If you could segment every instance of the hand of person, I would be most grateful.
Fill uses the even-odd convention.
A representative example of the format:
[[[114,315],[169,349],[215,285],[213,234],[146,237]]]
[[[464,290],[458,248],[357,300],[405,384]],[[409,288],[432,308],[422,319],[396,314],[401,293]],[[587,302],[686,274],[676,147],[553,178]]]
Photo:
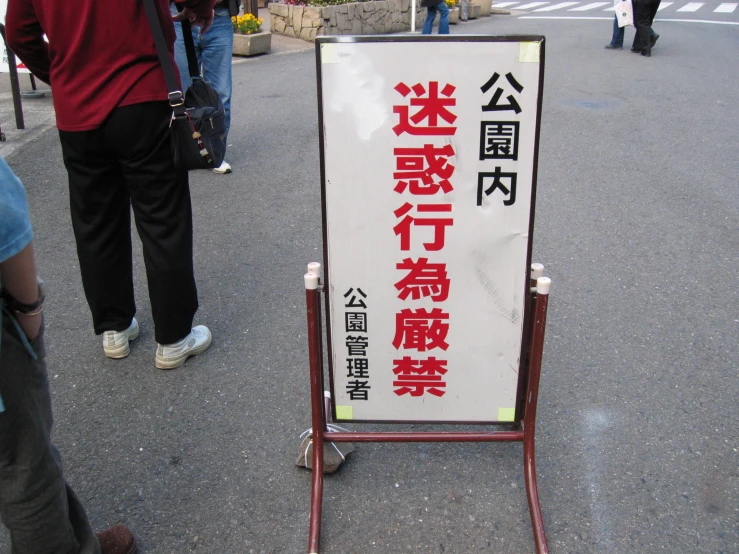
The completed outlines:
[[[173,17],[173,21],[183,21],[184,19],[188,19],[192,25],[201,27],[200,34],[204,34],[210,27],[213,21],[214,13],[212,9],[209,12],[207,17],[198,14],[189,8],[185,7],[183,10]]]

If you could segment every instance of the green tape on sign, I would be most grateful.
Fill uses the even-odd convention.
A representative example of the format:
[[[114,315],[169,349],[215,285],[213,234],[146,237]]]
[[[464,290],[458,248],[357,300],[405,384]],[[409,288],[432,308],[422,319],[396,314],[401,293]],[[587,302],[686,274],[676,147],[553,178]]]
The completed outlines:
[[[321,44],[321,62],[324,64],[332,64],[339,63],[339,44]]]
[[[353,420],[353,406],[340,406],[336,405],[336,413],[337,419],[344,420]]]
[[[519,62],[524,63],[540,63],[540,44],[536,42],[521,42],[520,45],[519,58]]]
[[[498,408],[498,421],[504,422],[511,421],[515,421],[515,408]]]

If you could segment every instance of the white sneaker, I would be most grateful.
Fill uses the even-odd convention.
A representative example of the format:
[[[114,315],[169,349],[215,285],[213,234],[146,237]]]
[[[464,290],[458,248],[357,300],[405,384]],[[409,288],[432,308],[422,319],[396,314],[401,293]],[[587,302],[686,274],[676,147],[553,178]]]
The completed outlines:
[[[212,169],[213,172],[217,174],[228,174],[232,172],[232,169],[230,165],[224,160],[221,165],[217,168]]]
[[[184,364],[188,357],[200,354],[206,350],[210,345],[212,341],[212,336],[210,331],[206,326],[200,325],[192,328],[191,332],[183,339],[175,343],[166,345],[158,344],[156,355],[156,367],[160,369],[174,369],[180,367]]]
[[[103,342],[104,352],[107,357],[114,359],[119,359],[127,357],[130,352],[129,342],[133,340],[139,336],[139,326],[136,319],[132,317],[132,322],[128,329],[121,331],[105,331],[103,334]]]

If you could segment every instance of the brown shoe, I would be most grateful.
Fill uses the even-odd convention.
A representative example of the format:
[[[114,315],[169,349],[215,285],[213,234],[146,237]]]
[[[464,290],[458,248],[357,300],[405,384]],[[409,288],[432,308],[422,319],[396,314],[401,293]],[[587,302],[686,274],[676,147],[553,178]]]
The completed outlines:
[[[117,525],[105,531],[96,534],[101,546],[101,554],[136,554],[137,550],[135,538],[129,528],[122,525]]]

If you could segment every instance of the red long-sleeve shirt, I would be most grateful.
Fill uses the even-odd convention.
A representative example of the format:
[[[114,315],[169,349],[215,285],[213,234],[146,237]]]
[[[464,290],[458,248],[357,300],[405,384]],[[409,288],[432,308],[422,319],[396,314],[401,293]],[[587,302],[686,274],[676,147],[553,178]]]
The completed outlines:
[[[98,128],[115,108],[144,102],[166,100],[168,91],[157,55],[154,40],[146,16],[142,0],[9,0],[6,17],[6,36],[8,45],[35,76],[51,85],[58,128],[65,131],[83,131]],[[155,0],[165,37],[172,55],[175,36],[169,8],[169,0]],[[184,0],[184,4],[200,16],[213,10],[214,0]],[[42,39],[45,33],[49,44]]]

